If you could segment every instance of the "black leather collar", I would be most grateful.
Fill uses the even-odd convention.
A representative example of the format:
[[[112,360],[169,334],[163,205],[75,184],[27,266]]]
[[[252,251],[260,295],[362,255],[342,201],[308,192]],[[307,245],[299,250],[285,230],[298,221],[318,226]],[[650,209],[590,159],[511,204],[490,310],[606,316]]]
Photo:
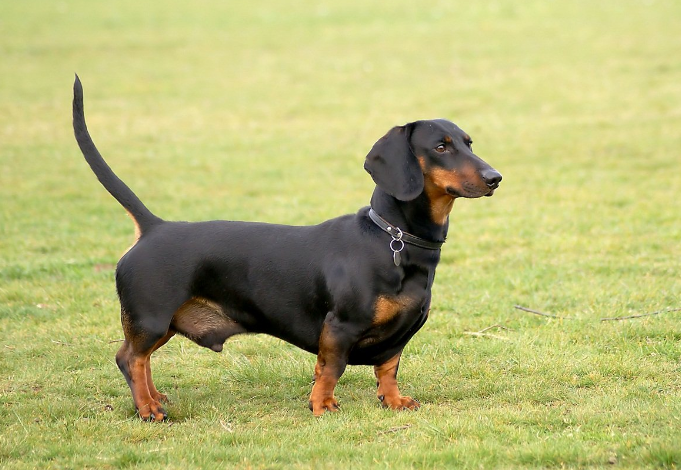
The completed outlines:
[[[371,207],[368,214],[368,215],[375,224],[390,235],[396,240],[400,240],[406,243],[427,249],[434,250],[440,249],[444,241],[429,241],[406,232],[388,222],[380,216]]]

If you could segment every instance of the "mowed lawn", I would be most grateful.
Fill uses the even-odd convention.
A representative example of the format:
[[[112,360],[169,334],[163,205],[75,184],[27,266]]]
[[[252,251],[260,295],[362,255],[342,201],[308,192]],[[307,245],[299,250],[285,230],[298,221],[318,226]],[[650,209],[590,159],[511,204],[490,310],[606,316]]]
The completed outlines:
[[[0,1],[0,468],[325,468],[681,468],[681,3],[671,0],[413,2],[323,1],[163,1]],[[219,355],[178,336],[153,356],[156,385],[171,398],[167,423],[140,423],[114,357],[122,336],[112,268],[133,239],[133,223],[94,178],[73,140],[70,114],[74,71],[82,78],[89,129],[108,162],[158,216],[175,220],[234,219],[310,225],[367,206],[374,185],[362,167],[368,149],[392,126],[419,119],[446,117],[473,136],[475,151],[505,176],[494,197],[456,202],[436,279],[430,320],[405,349],[399,375],[403,391],[424,404],[418,412],[390,412],[379,407],[371,367],[349,367],[335,391],[343,410],[317,419],[306,409],[315,357],[278,340],[262,336],[236,336]]]

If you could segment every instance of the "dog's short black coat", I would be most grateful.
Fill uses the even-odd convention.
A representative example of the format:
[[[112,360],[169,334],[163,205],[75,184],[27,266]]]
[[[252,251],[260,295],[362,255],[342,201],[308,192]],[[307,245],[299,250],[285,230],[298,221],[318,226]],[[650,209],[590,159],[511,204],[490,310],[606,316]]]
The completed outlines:
[[[129,385],[137,411],[143,419],[162,420],[167,416],[161,404],[168,398],[157,391],[151,379],[150,356],[177,332],[214,351],[221,351],[227,338],[240,333],[267,333],[317,355],[310,407],[316,416],[339,408],[332,391],[347,364],[373,365],[378,383],[378,396],[385,407],[418,409],[418,402],[400,394],[395,377],[403,347],[427,320],[435,271],[441,250],[405,244],[396,262],[390,244],[394,237],[369,218],[369,207],[313,226],[289,226],[234,221],[168,222],[154,216],[105,163],[89,135],[84,118],[82,86],[77,76],[74,86],[73,123],[77,142],[97,178],[133,217],[138,238],[117,264],[116,277],[125,340],[115,358]],[[449,213],[455,198],[490,196],[498,186],[502,176],[472,152],[470,136],[447,120],[429,120],[395,127],[376,143],[366,157],[365,167],[377,185],[371,199],[371,206],[378,215],[402,231],[431,242],[443,242],[447,234]]]

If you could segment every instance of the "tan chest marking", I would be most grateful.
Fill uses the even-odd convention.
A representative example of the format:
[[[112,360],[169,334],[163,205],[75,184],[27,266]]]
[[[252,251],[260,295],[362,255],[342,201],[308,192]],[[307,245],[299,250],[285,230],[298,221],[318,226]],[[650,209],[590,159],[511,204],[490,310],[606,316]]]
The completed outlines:
[[[373,324],[377,326],[384,324],[393,319],[401,313],[414,305],[415,303],[414,299],[404,296],[391,297],[383,296],[379,296],[375,303]]]

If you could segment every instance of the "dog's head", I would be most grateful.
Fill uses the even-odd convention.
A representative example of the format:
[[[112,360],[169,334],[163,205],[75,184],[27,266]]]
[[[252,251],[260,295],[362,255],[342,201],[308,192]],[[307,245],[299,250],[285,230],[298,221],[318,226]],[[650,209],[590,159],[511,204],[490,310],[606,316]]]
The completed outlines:
[[[502,179],[501,174],[473,153],[471,137],[450,121],[438,119],[418,121],[393,128],[373,146],[366,158],[364,167],[378,186],[385,192],[402,201],[411,201],[426,191],[429,199],[449,197],[453,200],[458,197],[473,198],[492,195]]]

